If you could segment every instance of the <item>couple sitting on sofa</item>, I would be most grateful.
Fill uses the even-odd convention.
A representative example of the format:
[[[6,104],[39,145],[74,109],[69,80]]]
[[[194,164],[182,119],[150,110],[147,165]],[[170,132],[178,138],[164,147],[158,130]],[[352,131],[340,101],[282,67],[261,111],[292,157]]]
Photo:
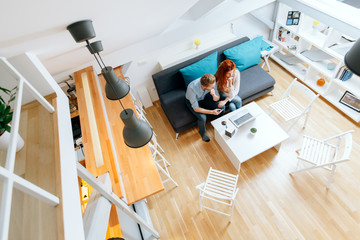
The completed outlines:
[[[193,81],[188,85],[186,93],[186,104],[192,113],[196,116],[200,134],[202,138],[205,142],[209,142],[210,138],[206,134],[206,123],[207,115],[215,115],[224,114],[225,104],[229,101],[229,108],[231,112],[241,107],[242,101],[238,95],[240,84],[240,72],[236,67],[234,62],[230,60],[224,60],[220,65],[215,75],[209,74],[205,74],[199,79]]]

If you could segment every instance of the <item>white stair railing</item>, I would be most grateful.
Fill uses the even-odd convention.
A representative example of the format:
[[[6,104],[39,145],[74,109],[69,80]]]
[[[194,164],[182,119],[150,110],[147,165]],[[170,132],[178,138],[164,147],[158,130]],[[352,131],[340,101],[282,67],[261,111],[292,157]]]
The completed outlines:
[[[10,141],[6,156],[5,168],[0,166],[0,178],[3,183],[3,187],[1,196],[0,215],[0,240],[4,240],[8,239],[13,191],[14,187],[19,190],[28,194],[52,206],[58,205],[60,201],[58,197],[48,192],[26,180],[18,176],[14,172],[17,140],[18,134],[21,111],[21,106],[24,89],[24,85],[35,99],[51,113],[55,113],[55,109],[52,106],[19,72],[4,58],[0,56],[0,68],[4,70],[8,73],[15,79],[18,81],[17,92],[14,106],[12,124],[10,136]]]
[[[153,236],[158,239],[160,236],[158,232],[149,224],[142,218],[136,213],[123,201],[115,194],[110,190],[108,190],[105,184],[101,182],[84,167],[79,163],[75,163],[77,164],[77,168],[78,176],[88,183],[90,185],[98,192],[109,201],[113,204],[115,204],[121,211],[127,215],[136,222]]]

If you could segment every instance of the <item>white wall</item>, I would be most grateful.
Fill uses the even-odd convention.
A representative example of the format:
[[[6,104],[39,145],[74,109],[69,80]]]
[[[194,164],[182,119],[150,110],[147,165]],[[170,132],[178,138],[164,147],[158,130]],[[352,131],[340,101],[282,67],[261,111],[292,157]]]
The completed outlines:
[[[203,43],[217,37],[221,34],[232,31],[231,24],[233,24],[233,32],[238,37],[248,36],[249,38],[253,38],[259,35],[263,35],[267,39],[270,31],[266,26],[250,15],[246,14],[232,22],[226,24],[211,31],[203,33],[200,33],[191,37],[187,38],[145,56],[134,59],[132,63],[127,71],[126,75],[131,78],[131,87],[133,92],[137,97],[137,89],[140,87],[146,87],[153,102],[159,99],[153,83],[152,76],[155,73],[161,70],[159,63],[159,59],[163,59],[180,53],[191,48],[194,48],[193,40],[196,38],[200,38],[202,43]],[[273,5],[270,5],[267,10],[270,14],[269,18],[271,18]]]

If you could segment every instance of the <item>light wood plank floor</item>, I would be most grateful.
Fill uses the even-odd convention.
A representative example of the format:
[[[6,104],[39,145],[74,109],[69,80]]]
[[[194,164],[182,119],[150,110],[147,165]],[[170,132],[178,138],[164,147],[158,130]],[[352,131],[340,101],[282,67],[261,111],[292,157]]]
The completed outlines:
[[[157,134],[158,140],[165,151],[165,156],[172,165],[168,168],[171,175],[180,186],[176,187],[170,182],[165,183],[166,190],[147,199],[154,226],[159,232],[162,239],[300,239],[359,239],[360,233],[360,131],[359,126],[347,118],[324,100],[320,98],[314,104],[306,129],[302,129],[302,120],[289,132],[290,138],[283,143],[278,153],[274,148],[267,151],[242,164],[238,185],[240,191],[237,195],[232,224],[228,222],[228,217],[207,210],[199,211],[198,194],[195,186],[204,181],[210,167],[231,173],[236,174],[235,169],[214,139],[214,133],[210,123],[206,126],[211,139],[210,143],[203,142],[199,136],[197,127],[183,133],[175,141],[175,134],[158,102],[152,107],[146,109],[148,118]],[[292,177],[288,174],[296,168],[296,155],[295,150],[300,147],[301,137],[304,133],[320,138],[325,138],[350,129],[354,129],[353,140],[353,151],[349,162],[339,165],[335,174],[331,189],[327,191],[325,186],[329,175],[328,171],[320,169],[299,173]],[[271,74],[277,81],[273,97],[269,94],[255,101],[266,111],[269,111],[268,105],[277,100],[290,83],[293,77],[277,64],[271,61]],[[286,126],[275,113],[271,116],[282,124]]]

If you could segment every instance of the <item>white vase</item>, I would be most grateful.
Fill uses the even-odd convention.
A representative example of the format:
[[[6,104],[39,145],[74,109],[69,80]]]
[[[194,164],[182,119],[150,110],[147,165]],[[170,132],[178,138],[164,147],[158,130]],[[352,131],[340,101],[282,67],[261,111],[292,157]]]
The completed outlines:
[[[0,136],[0,149],[3,150],[7,150],[8,146],[10,142],[10,133],[6,131]],[[16,152],[20,151],[24,145],[24,141],[18,133],[17,140]]]

